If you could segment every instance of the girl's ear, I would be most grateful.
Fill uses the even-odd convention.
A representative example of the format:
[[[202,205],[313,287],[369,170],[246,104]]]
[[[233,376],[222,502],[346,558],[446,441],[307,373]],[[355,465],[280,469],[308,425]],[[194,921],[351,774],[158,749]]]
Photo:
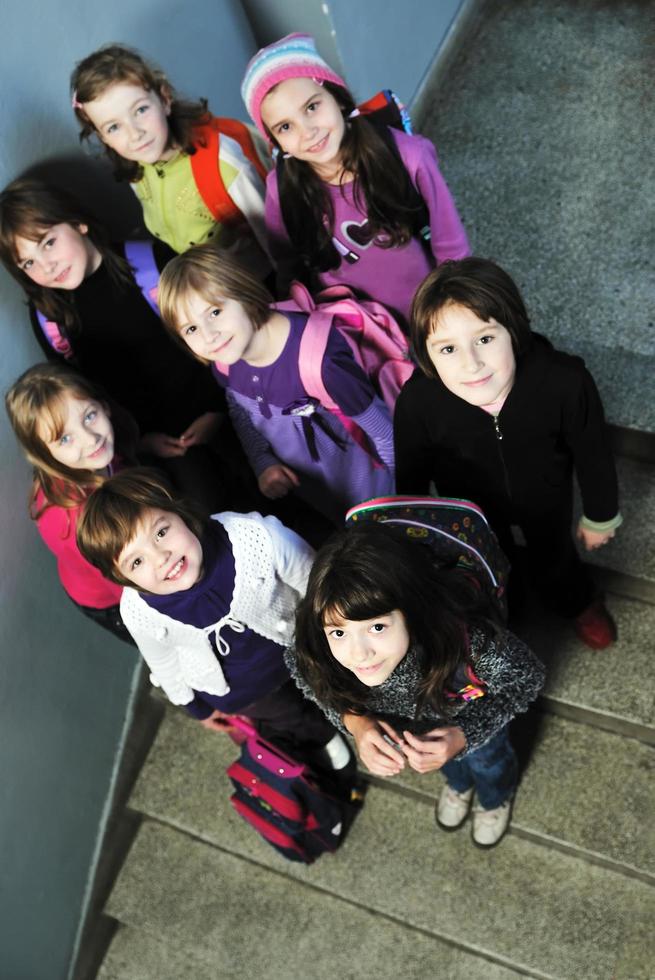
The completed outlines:
[[[89,230],[89,228],[87,224],[83,223],[80,223],[75,226],[78,232],[83,235],[87,235]]]
[[[167,116],[171,114],[172,100],[172,92],[169,85],[167,83],[163,83],[160,89],[159,96]]]

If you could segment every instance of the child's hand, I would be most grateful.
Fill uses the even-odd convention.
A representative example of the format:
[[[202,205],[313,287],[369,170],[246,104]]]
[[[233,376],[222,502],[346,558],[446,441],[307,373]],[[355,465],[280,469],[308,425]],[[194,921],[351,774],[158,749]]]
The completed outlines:
[[[594,550],[601,547],[615,536],[615,530],[602,533],[591,530],[583,526],[581,521],[577,529],[577,538],[584,543],[585,549],[588,551]]]
[[[204,719],[201,719],[200,722],[204,727],[210,730],[226,733],[235,730],[230,723],[228,716],[216,709],[211,715]]]
[[[154,432],[146,434],[140,439],[139,448],[146,452],[162,458],[182,457],[186,452],[187,446],[179,439],[162,433]]]
[[[439,769],[453,757],[466,748],[466,739],[461,729],[453,726],[435,728],[419,738],[408,731],[403,732],[405,743],[403,751],[411,767],[419,773],[424,773]]]
[[[180,437],[180,442],[184,445],[185,449],[191,446],[205,444],[210,442],[220,427],[222,420],[222,416],[217,412],[207,412],[196,419]]]
[[[372,774],[387,777],[397,775],[404,767],[404,761],[401,752],[393,747],[390,743],[402,744],[402,740],[389,724],[367,716],[359,716],[347,713],[344,717],[344,724],[354,737],[358,754],[362,763]],[[390,740],[386,741],[385,736]]]
[[[283,497],[291,490],[299,485],[299,478],[293,470],[282,464],[275,464],[263,470],[258,479],[258,485],[260,490],[263,495],[271,499],[277,499]]]

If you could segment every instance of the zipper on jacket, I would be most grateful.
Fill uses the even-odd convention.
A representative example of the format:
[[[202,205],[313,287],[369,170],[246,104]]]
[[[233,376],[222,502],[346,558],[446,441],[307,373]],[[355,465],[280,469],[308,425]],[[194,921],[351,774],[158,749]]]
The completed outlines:
[[[500,426],[497,413],[492,415],[498,450],[503,474],[506,493],[509,501],[512,501],[512,496],[509,478],[501,445],[503,439],[503,435]]]

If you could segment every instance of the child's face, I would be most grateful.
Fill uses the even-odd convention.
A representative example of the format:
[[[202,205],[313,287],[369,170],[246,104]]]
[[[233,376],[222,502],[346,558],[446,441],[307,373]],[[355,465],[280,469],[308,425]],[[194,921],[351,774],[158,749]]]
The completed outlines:
[[[342,666],[353,672],[362,683],[371,687],[379,686],[389,677],[405,656],[409,648],[410,639],[405,618],[401,610],[394,610],[389,613],[369,620],[357,621],[344,620],[335,614],[330,614],[323,627],[331,653]]]
[[[75,290],[101,263],[102,257],[88,237],[88,227],[83,224],[76,226],[64,223],[43,229],[37,241],[17,236],[14,243],[18,267],[33,281],[41,287],[66,290]]]
[[[52,438],[53,433],[45,426],[37,426],[37,433],[55,460],[69,468],[95,471],[105,469],[112,461],[114,454],[114,432],[107,408],[95,400],[76,397],[71,394],[65,396],[62,406],[63,416],[63,430],[57,438]]]
[[[330,175],[340,163],[341,145],[345,130],[345,121],[339,105],[333,95],[311,78],[291,78],[282,82],[269,93],[262,102],[261,111],[262,119],[283,151],[300,160],[306,161],[320,174]]]
[[[210,302],[194,291],[186,298],[178,327],[179,335],[196,355],[210,361],[218,361],[231,365],[246,357],[255,337],[256,332],[248,315],[240,303],[232,299],[226,299]]]
[[[137,84],[129,82],[119,82],[106,89],[103,94],[94,100],[84,104],[84,110],[103,142],[124,159],[146,164],[152,164],[171,158],[175,149],[169,146],[170,134],[168,119],[170,112],[170,101],[161,98],[155,91],[148,90]]]
[[[516,364],[510,335],[506,328],[494,320],[484,321],[466,307],[456,304],[449,304],[441,312],[433,330],[427,337],[427,352],[443,383],[448,390],[470,404],[476,406],[491,404],[508,395],[513,384]]]
[[[138,590],[158,595],[168,595],[187,590],[197,583],[202,576],[203,557],[201,543],[180,517],[170,512],[149,509],[145,512],[136,534],[119,555],[116,564],[121,574],[133,583]]]

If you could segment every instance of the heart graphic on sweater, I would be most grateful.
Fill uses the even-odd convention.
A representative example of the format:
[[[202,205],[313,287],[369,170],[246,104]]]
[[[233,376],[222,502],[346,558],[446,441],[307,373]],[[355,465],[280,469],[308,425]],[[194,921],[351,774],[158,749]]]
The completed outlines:
[[[357,247],[362,248],[368,248],[372,242],[373,238],[369,221],[367,217],[360,223],[350,221],[346,221],[341,224],[341,232],[348,241]]]

